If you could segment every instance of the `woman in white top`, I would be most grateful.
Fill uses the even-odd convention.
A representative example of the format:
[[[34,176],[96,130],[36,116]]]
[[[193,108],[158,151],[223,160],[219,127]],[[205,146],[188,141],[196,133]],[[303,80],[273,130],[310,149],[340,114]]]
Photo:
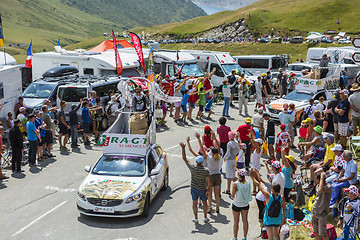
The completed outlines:
[[[227,186],[227,190],[223,192],[230,195],[230,192],[231,182],[236,180],[236,158],[239,153],[240,150],[238,142],[235,140],[236,134],[234,131],[230,131],[229,133],[228,131],[229,140],[230,140],[227,144],[227,151],[224,157],[224,162],[226,162],[226,170]]]
[[[239,226],[240,212],[243,224],[243,230],[244,236],[241,240],[246,240],[247,235],[248,231],[248,217],[249,203],[252,199],[251,192],[251,186],[250,182],[245,179],[246,174],[246,170],[240,169],[236,171],[238,176],[238,180],[233,183],[231,196],[233,199],[232,210],[234,219],[233,232],[233,236],[232,240],[237,239]]]
[[[254,140],[255,137],[253,132],[251,130],[248,136],[250,139],[253,147],[254,145],[255,149],[253,152],[251,166],[252,166],[252,170],[259,172],[260,172],[261,168],[260,158],[261,158],[263,152],[262,147],[262,143],[263,143],[262,139],[259,138]],[[256,189],[257,189],[255,184],[253,184],[253,193],[251,193],[255,196],[257,193]],[[260,181],[259,179],[256,180]]]

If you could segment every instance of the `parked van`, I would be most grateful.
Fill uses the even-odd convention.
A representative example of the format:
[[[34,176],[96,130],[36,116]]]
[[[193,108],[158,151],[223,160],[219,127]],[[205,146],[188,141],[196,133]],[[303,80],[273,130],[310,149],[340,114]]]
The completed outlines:
[[[295,36],[297,37],[293,37],[290,39],[290,43],[303,43],[304,39],[302,36]]]
[[[276,72],[281,68],[285,68],[287,64],[286,65],[286,60],[284,56],[276,55],[243,55],[241,56],[235,56],[234,58],[238,63],[241,67],[247,70],[253,74],[257,76],[267,71]]]
[[[245,72],[246,78],[252,82],[257,79],[251,79],[253,74],[239,66],[235,59],[227,52],[206,51],[188,50],[181,50],[181,52],[185,52],[190,54],[197,59],[197,62],[201,69],[205,72],[207,71],[210,72],[215,68],[217,69],[211,79],[212,86],[218,87],[222,84],[223,80],[227,78],[228,75],[230,75],[232,70],[236,71],[238,75],[243,72]]]
[[[315,47],[313,48],[309,48],[307,54],[306,59],[306,63],[317,65],[319,65],[320,61],[322,57],[322,56],[326,50],[326,48],[319,48]]]
[[[22,95],[28,112],[33,112],[34,109],[39,109],[43,104],[44,100],[50,100],[52,105],[55,106],[56,104],[56,98],[57,90],[58,86],[62,85],[69,81],[73,81],[77,76],[78,71],[75,67],[65,66],[57,67],[50,69],[43,74],[43,77],[32,82],[24,91]]]

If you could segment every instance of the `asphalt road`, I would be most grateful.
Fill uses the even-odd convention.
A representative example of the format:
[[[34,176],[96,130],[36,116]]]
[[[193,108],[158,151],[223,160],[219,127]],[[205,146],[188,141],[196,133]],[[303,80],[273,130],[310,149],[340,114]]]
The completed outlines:
[[[53,148],[56,158],[44,160],[39,169],[29,171],[29,167],[24,167],[24,174],[11,174],[11,169],[4,170],[11,179],[0,181],[0,239],[82,239],[137,240],[154,239],[158,240],[179,239],[230,239],[232,235],[232,227],[233,219],[231,209],[231,199],[226,195],[222,195],[220,213],[211,213],[211,221],[204,225],[202,209],[199,213],[200,224],[196,225],[191,221],[193,217],[190,192],[190,172],[182,160],[179,144],[189,135],[194,139],[194,134],[197,130],[202,133],[204,125],[209,124],[214,130],[218,125],[217,120],[221,114],[222,104],[214,107],[215,113],[211,122],[206,120],[194,122],[187,125],[177,125],[168,117],[168,129],[157,132],[157,142],[167,151],[170,168],[170,188],[166,191],[159,194],[151,204],[150,215],[147,219],[140,217],[125,219],[90,217],[81,217],[76,207],[76,201],[77,189],[87,174],[84,170],[84,166],[88,165],[92,166],[102,153],[101,146],[92,146],[90,150],[81,146],[81,150],[70,152],[66,155],[60,154],[58,144]],[[254,198],[249,211],[249,230],[248,239],[256,239],[261,232],[257,218],[258,214],[256,203]],[[231,108],[230,113],[231,117],[227,124],[234,130],[240,125],[244,123],[244,117],[240,116],[237,108]],[[254,102],[250,102],[248,111],[253,114]],[[242,228],[240,224],[239,240],[242,236]],[[224,178],[222,184],[223,189],[227,186]],[[265,174],[265,166],[261,172]],[[194,163],[194,157],[190,160]]]

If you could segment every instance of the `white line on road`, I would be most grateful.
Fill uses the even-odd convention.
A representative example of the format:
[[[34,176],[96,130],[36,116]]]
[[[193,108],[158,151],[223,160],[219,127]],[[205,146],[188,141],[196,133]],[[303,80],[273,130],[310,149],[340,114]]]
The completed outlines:
[[[52,190],[58,192],[73,192],[77,190],[78,189],[68,188],[62,188],[54,186],[47,186],[43,188],[47,190]]]
[[[165,149],[163,150],[168,151],[175,148],[180,147],[180,145],[178,144],[176,145],[175,145],[171,147]],[[194,139],[190,141],[190,143],[193,142],[197,141],[197,139]]]
[[[63,202],[53,208],[36,219],[21,229],[17,232],[12,235],[12,237],[13,237],[21,233],[28,228],[46,216],[57,209],[58,208],[65,204],[67,201],[67,200]]]

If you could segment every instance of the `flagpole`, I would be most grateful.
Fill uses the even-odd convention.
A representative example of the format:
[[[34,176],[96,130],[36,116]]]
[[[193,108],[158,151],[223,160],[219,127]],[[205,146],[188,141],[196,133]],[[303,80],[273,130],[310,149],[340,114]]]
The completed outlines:
[[[3,44],[4,44],[3,48],[4,54],[4,65],[5,65],[7,64],[6,59],[5,44],[4,38],[4,34],[2,24],[1,13],[0,15],[0,32],[1,30],[0,34],[2,35]]]
[[[6,60],[6,55],[5,48],[5,44],[3,48],[4,52],[4,64],[7,65]]]

